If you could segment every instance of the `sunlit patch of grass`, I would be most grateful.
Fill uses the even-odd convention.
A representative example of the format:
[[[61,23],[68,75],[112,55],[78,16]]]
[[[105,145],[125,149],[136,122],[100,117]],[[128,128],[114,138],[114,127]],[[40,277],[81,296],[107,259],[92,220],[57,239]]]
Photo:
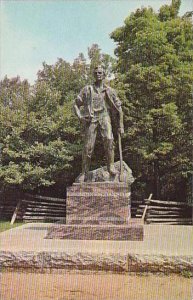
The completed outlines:
[[[19,226],[23,225],[23,223],[21,222],[16,222],[12,225],[11,226],[10,222],[6,221],[0,221],[0,232],[2,232],[16,227]]]

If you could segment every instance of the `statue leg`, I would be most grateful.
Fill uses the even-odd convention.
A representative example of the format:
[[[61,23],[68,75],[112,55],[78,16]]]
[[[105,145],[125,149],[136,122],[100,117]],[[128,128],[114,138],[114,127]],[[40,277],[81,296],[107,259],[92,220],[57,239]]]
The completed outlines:
[[[84,145],[82,153],[82,172],[79,178],[79,182],[84,182],[88,172],[90,168],[91,158],[94,148],[96,138],[97,128],[97,123],[93,123],[95,122],[88,124],[88,127],[86,127],[84,141]]]
[[[106,138],[105,143],[107,162],[107,166],[108,172],[113,176],[117,174],[116,170],[114,166],[114,140],[107,139]]]
[[[116,170],[114,166],[114,141],[112,129],[111,121],[109,116],[107,115],[101,119],[100,126],[100,128],[101,134],[103,138],[105,151],[107,160],[107,166],[108,172],[113,176],[117,174]]]

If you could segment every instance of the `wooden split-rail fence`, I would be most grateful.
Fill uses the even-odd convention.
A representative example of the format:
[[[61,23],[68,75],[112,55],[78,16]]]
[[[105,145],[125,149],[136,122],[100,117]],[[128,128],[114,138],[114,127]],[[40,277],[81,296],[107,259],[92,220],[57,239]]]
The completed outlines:
[[[12,225],[16,220],[20,221],[29,222],[64,222],[66,213],[66,201],[65,199],[49,197],[39,195],[25,194],[18,194],[16,195],[9,193],[5,195],[1,194],[0,205],[0,220],[11,220]]]
[[[13,193],[13,191],[5,195],[0,192],[0,220],[11,220],[11,225],[17,220],[28,222],[58,222],[64,223],[66,215],[66,199],[57,198],[38,195]],[[169,224],[174,225],[172,224],[192,225],[193,221],[192,216],[193,210],[192,206],[187,204],[183,202],[165,201],[152,199],[152,193],[149,198],[144,200],[144,202],[140,201],[132,202],[131,209],[131,213],[132,217],[141,218],[146,224],[159,223]]]
[[[40,222],[53,221],[61,221],[65,219],[66,211],[66,201],[65,199],[49,197],[37,195],[33,195],[27,194],[25,198],[26,199],[22,199],[22,204],[25,208],[25,212],[23,215],[23,221],[28,222],[37,221],[35,222],[42,221]]]
[[[6,193],[2,191],[0,191],[0,220],[10,220],[11,216],[12,216],[18,202],[20,198],[20,193],[16,191],[7,191]]]
[[[37,195],[25,194],[22,198],[17,204],[14,208],[12,206],[11,220],[11,224],[13,224],[17,218],[17,220],[21,220],[25,222],[65,222],[66,208],[66,199],[48,197]],[[137,211],[137,207],[143,202],[138,200],[139,201],[132,201],[131,212],[132,217],[135,217]]]
[[[151,194],[148,199],[145,199],[145,203],[139,206],[137,210],[136,217],[138,218],[142,218],[145,223],[148,224],[157,223],[157,224],[161,223],[171,225],[192,225],[193,223],[193,207],[185,202],[165,201],[152,199],[152,194]]]

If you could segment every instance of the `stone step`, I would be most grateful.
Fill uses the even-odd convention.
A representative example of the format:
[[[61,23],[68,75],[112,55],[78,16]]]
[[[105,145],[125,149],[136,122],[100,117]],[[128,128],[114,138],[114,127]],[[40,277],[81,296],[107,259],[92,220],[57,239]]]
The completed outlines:
[[[59,239],[80,240],[120,240],[129,241],[127,240],[136,241],[143,241],[143,225],[139,224],[131,224],[129,225],[105,225],[107,226],[101,225],[56,225],[49,228],[47,234],[46,239]]]

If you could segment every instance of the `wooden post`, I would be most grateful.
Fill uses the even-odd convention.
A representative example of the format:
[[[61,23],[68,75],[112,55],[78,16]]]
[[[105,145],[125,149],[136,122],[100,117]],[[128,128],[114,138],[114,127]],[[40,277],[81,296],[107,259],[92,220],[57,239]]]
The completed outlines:
[[[146,203],[147,203],[145,206],[144,211],[142,217],[142,221],[146,220],[145,219],[146,213],[148,208],[148,204],[150,203],[148,203],[151,199],[153,195],[154,194],[150,194],[150,195]]]
[[[124,182],[123,166],[123,162],[122,149],[121,135],[122,134],[118,133],[118,140],[119,148],[120,162],[120,182]]]
[[[20,207],[22,200],[19,200],[16,207],[11,220],[10,224],[13,225],[15,221]]]

